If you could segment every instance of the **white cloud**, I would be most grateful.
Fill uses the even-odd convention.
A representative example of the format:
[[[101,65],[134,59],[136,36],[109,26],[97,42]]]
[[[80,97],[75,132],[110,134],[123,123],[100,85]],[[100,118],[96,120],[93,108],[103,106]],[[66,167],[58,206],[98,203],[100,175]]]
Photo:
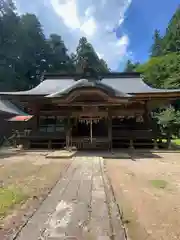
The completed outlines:
[[[86,10],[85,12],[85,16],[90,17],[95,11],[95,6],[89,6]]]
[[[78,29],[83,32],[86,36],[90,36],[94,35],[96,28],[96,23],[93,17],[92,18],[92,14],[94,11],[94,6],[90,6],[86,9],[85,13],[86,19],[83,21],[81,21],[81,16],[78,15],[77,8],[77,1],[75,0],[68,0],[64,1],[60,0],[51,0],[51,3],[53,8],[56,13],[57,14],[61,17],[63,21],[66,26],[72,29]]]
[[[51,3],[55,12],[62,18],[66,26],[71,28],[74,29],[80,28],[80,21],[78,17],[76,5],[76,0],[61,1],[57,0],[51,0]]]
[[[104,55],[99,53],[99,52],[96,51],[99,58],[104,58]]]
[[[97,27],[96,24],[96,23],[93,17],[90,17],[87,21],[86,20],[80,28],[80,30],[84,32],[86,35],[86,36],[90,36],[89,37],[94,35]]]
[[[122,32],[121,36],[118,40],[115,33],[112,30],[118,26],[122,25],[124,20],[125,14],[132,0],[62,0],[34,0],[25,4],[24,5],[24,0],[16,0],[21,10],[27,11],[27,10],[35,12],[43,25],[47,33],[55,32],[61,35],[70,51],[74,51],[77,45],[79,38],[83,36],[86,36],[88,40],[92,43],[99,56],[103,57],[107,62],[111,69],[116,70],[121,60],[128,56],[127,48],[128,50],[129,39],[127,35]]]
[[[124,20],[124,16],[126,11],[130,4],[130,0],[101,0],[103,1],[92,0],[89,4],[89,1],[85,2],[84,0],[66,0],[65,2],[61,0],[51,0],[51,3],[54,10],[59,16],[63,21],[67,27],[74,29],[76,25],[76,33],[77,37],[86,36],[88,40],[90,40],[93,45],[100,56],[103,56],[109,65],[112,69],[116,69],[118,65],[119,60],[126,55],[129,42],[128,36],[122,33],[122,37],[119,39],[116,38],[116,34],[112,32],[113,28],[122,24]],[[75,34],[75,32],[72,33]]]
[[[119,39],[116,44],[118,46],[124,46],[128,45],[129,41],[129,39],[127,35],[125,35]]]

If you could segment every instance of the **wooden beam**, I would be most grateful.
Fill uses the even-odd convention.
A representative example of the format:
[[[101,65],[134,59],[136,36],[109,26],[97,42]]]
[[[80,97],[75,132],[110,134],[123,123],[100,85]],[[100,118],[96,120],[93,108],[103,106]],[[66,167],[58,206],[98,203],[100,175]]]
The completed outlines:
[[[112,148],[112,117],[110,114],[108,117],[108,133],[109,145],[109,149],[111,152]]]
[[[70,126],[71,128],[70,123],[70,116],[67,117],[66,131],[66,149],[69,150],[70,150]]]
[[[167,100],[168,97],[169,100],[173,99],[171,100],[179,99],[180,97],[180,91],[176,92],[171,92],[155,93],[141,93],[133,94],[134,96],[132,99],[136,101],[137,99],[137,101],[140,100],[157,100],[159,99],[164,100],[162,99]]]
[[[148,127],[150,123],[150,119],[148,105],[148,101],[145,101],[144,104],[144,122],[147,123]]]

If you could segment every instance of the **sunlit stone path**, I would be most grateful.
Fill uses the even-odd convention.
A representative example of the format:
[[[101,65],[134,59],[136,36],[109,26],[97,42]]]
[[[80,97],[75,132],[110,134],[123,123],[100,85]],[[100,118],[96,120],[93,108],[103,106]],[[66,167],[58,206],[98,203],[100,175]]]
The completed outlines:
[[[122,226],[118,208],[115,202],[111,187],[104,168],[104,159],[101,157],[80,157],[76,156],[73,160],[70,166],[48,197],[22,230],[16,240],[63,240],[67,239],[72,240],[125,240],[124,231]]]

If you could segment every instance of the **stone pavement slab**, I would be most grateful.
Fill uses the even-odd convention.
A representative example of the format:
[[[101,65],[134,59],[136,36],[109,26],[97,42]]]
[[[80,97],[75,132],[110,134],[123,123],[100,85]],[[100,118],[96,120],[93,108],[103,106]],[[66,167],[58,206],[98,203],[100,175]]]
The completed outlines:
[[[86,240],[125,240],[124,229],[122,225],[117,205],[115,201],[111,187],[105,171],[102,157],[95,157],[74,157],[72,163],[67,171],[41,206],[16,238],[16,240]]]
[[[52,158],[50,159],[54,158],[56,159],[63,158],[69,158],[73,157],[73,155],[77,152],[75,151],[60,150],[57,150],[53,151],[48,154],[47,154],[46,158]]]

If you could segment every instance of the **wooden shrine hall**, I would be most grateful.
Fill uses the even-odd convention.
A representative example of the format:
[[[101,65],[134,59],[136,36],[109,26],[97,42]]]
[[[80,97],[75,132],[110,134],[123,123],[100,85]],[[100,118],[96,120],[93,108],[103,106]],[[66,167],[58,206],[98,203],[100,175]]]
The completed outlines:
[[[16,115],[9,119],[11,127],[16,129],[18,133],[16,137],[18,142],[27,148],[63,148],[70,149],[74,148],[81,149],[101,149],[145,147],[149,146],[157,148],[160,144],[161,135],[151,116],[151,111],[161,106],[169,104],[180,97],[180,89],[171,90],[157,89],[151,87],[145,84],[139,73],[108,73],[97,77],[87,73],[82,75],[75,74],[71,75],[59,74],[45,74],[40,84],[31,90],[15,92],[0,92],[0,98],[4,101],[8,101],[26,114],[20,116]]]

